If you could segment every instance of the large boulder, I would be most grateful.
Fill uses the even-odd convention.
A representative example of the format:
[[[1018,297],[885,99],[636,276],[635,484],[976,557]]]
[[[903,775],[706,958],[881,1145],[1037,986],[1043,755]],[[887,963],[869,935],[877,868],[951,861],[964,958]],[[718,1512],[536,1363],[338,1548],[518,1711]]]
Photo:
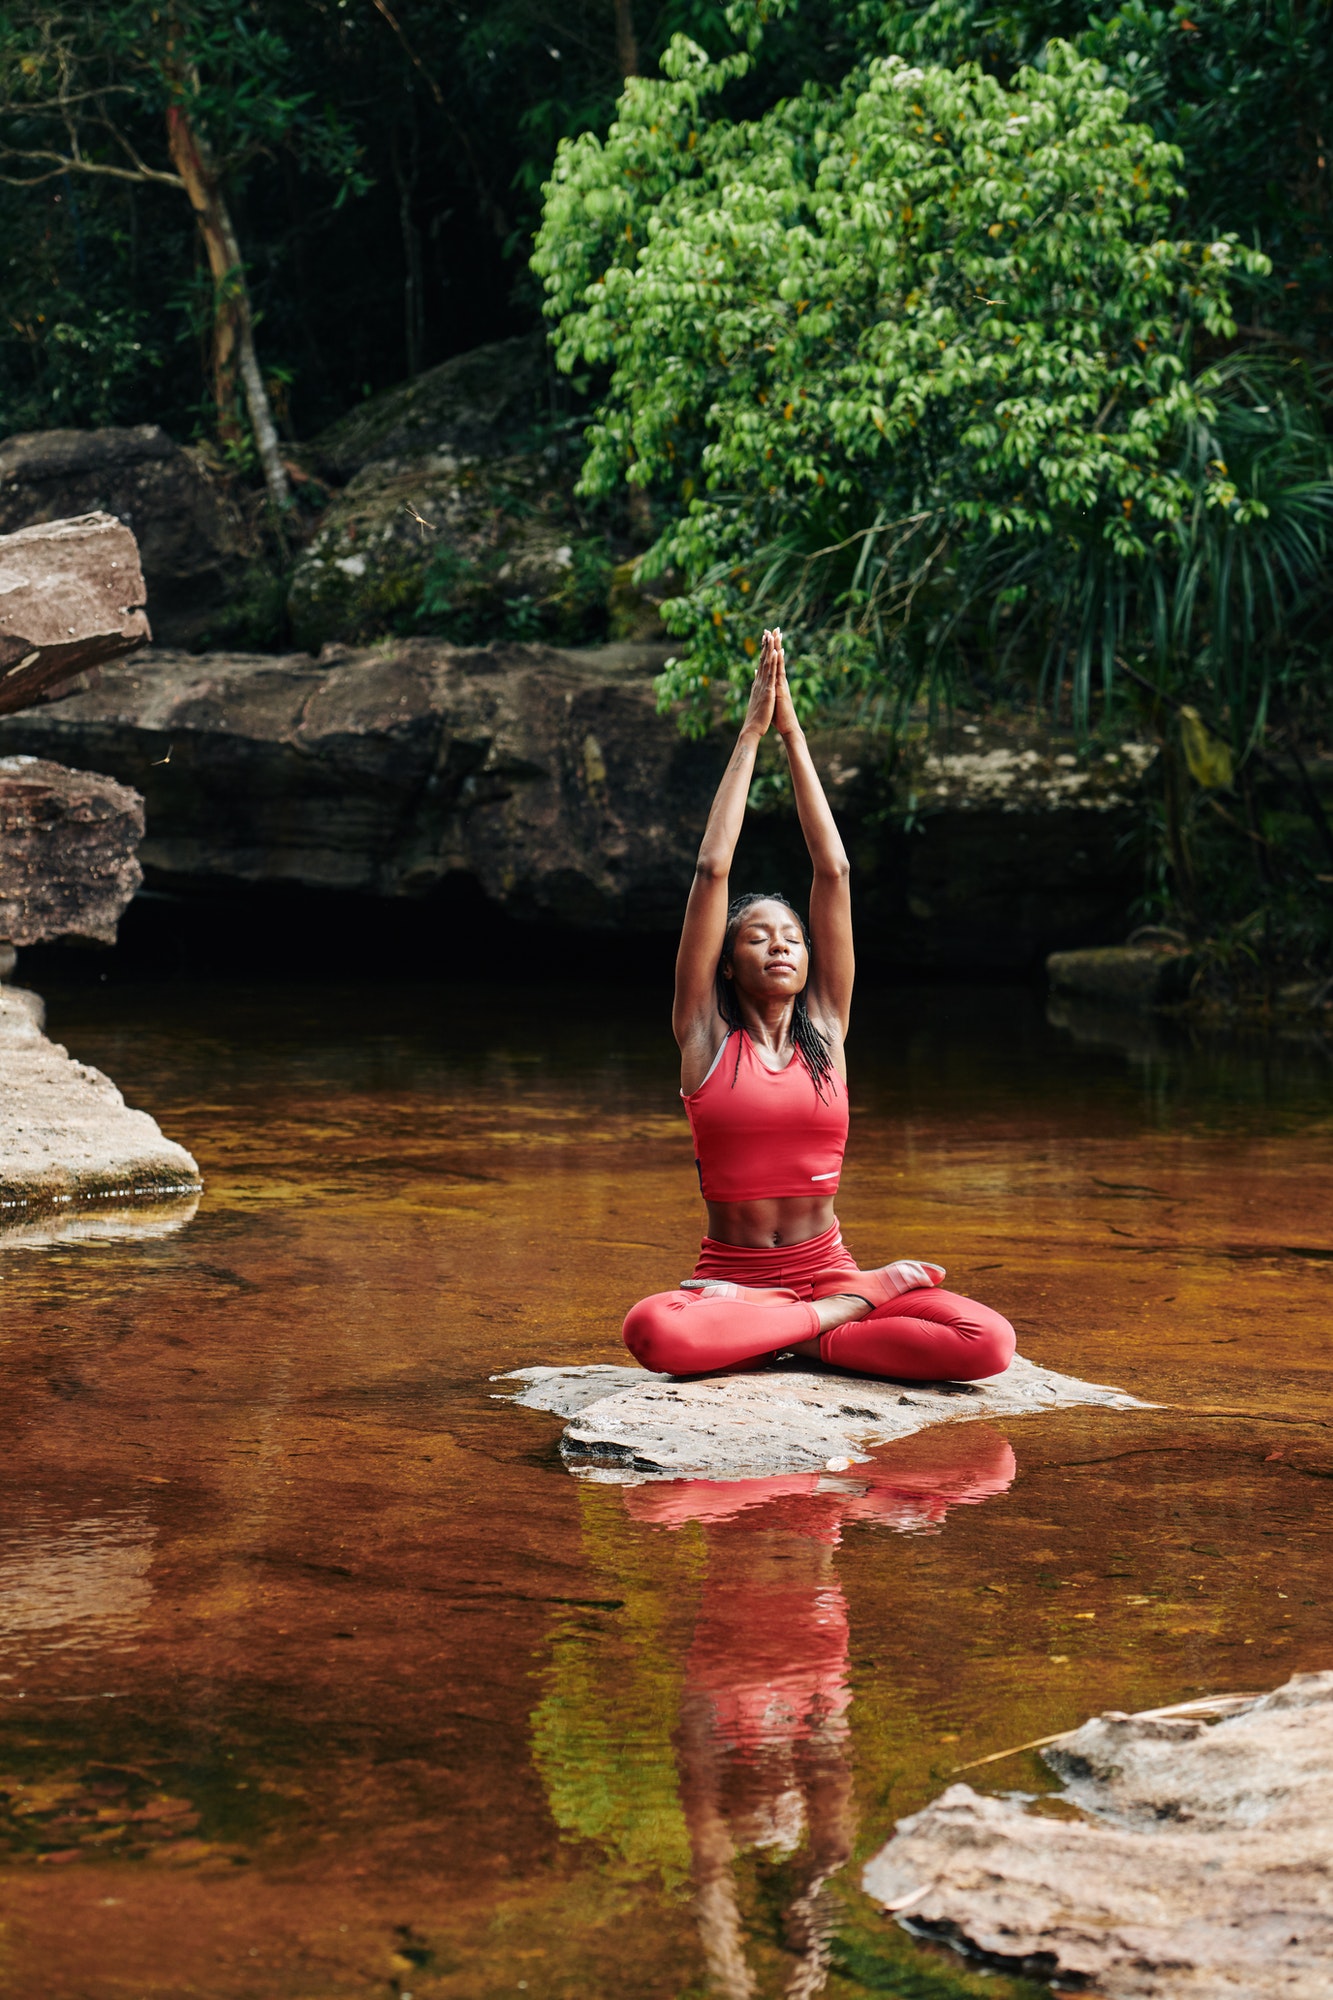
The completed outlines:
[[[286,599],[293,641],[315,653],[327,643],[364,643],[385,632],[427,630],[446,634],[457,643],[544,637],[561,644],[603,635],[615,557],[604,536],[579,520],[571,498],[575,473],[567,450],[553,444],[493,459],[441,449],[427,457],[378,461],[362,469],[326,507],[314,535],[295,562]]]
[[[551,365],[546,341],[540,333],[494,342],[453,358],[362,403],[319,434],[300,454],[324,477],[344,485],[369,464],[432,456],[438,453],[501,456],[527,437],[549,408]]]
[[[292,638],[312,652],[329,643],[363,643],[386,631],[438,633],[457,643],[539,638],[572,645],[604,635],[615,562],[627,552],[609,544],[603,526],[590,522],[573,497],[582,450],[579,425],[552,417],[549,357],[540,334],[498,342],[459,356],[357,407],[314,440],[301,454],[308,467],[338,486],[291,574],[287,605]]]
[[[322,656],[190,655],[151,651],[100,671],[100,682],[28,714],[0,719],[0,751],[95,765],[144,793],[148,814],[142,861],[151,884],[182,889],[258,883],[339,890],[379,897],[421,897],[467,878],[509,915],[580,927],[666,934],[678,925],[708,807],[732,743],[723,732],[690,744],[656,708],[653,678],[665,648],[630,644],[578,651],[517,643],[469,649],[418,639]],[[884,738],[850,732],[817,734],[812,743],[857,869],[858,945],[867,963],[1028,969],[1056,945],[1121,935],[1140,880],[1130,838],[1139,823],[1141,775],[1152,750],[1128,740],[1079,763],[1070,749],[1010,722],[986,726],[960,750],[922,745],[894,761]],[[749,819],[735,869],[736,882],[802,891],[809,869],[790,804],[779,803]]]
[[[91,430],[61,430],[13,435],[0,442],[0,534],[94,512],[113,515],[131,529],[138,542],[147,589],[147,614],[159,643],[192,647],[212,632],[235,632],[244,621],[246,605],[269,588],[254,530],[227,485],[201,453],[181,448],[156,424]]]
[[[144,830],[144,803],[137,792],[103,776],[20,755],[0,758],[0,944],[18,946],[75,940],[114,944],[120,917],[143,879],[136,853]]]
[[[1046,963],[1052,993],[1116,1008],[1145,1012],[1186,1002],[1199,963],[1195,955],[1173,940],[1159,939],[1154,941],[1052,953]]]
[[[150,635],[144,607],[145,586],[134,536],[126,526],[108,514],[96,513],[32,526],[0,537],[0,714],[25,707],[54,686],[95,665],[138,649]]]
[[[1044,1758],[1066,1780],[1064,1818],[1026,1810],[1023,1792],[997,1799],[956,1783],[923,1811],[905,1819],[863,1872],[866,1892],[912,1926],[1039,1977],[1122,2000],[1323,2000],[1333,1988],[1333,1817],[1328,1806],[1328,1772],[1333,1750],[1333,1672],[1298,1674],[1272,1694],[1198,1701],[1136,1715],[1110,1712],[1051,1742]]]

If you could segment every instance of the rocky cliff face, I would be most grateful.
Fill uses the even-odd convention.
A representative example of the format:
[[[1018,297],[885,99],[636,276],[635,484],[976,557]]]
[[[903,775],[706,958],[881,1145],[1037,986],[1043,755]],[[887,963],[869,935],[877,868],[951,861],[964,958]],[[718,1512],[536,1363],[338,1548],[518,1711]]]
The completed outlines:
[[[689,745],[656,709],[651,679],[664,650],[647,644],[572,651],[522,643],[468,649],[417,639],[309,656],[143,654],[100,672],[100,684],[0,723],[0,750],[90,764],[144,793],[148,820],[142,858],[149,883],[183,888],[266,883],[408,899],[469,880],[511,916],[577,927],[663,934],[677,926],[710,798],[730,747],[729,737]],[[855,861],[862,958],[879,965],[1029,967],[1052,947],[1121,935],[1139,873],[1126,839],[1137,823],[1134,798],[1149,751],[1132,742],[1081,766],[1069,749],[992,727],[939,754],[920,749],[888,765],[882,738],[826,733],[814,745]],[[809,876],[794,815],[780,803],[750,818],[735,880],[802,893]]]

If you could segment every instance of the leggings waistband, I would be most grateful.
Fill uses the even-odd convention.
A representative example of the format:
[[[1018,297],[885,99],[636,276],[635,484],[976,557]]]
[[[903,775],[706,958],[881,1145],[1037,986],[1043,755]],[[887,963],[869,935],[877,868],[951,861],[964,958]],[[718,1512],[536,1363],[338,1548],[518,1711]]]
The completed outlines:
[[[791,1244],[760,1248],[732,1245],[705,1236],[693,1275],[702,1278],[714,1278],[757,1287],[783,1286],[797,1288],[833,1267],[857,1268],[842,1243],[840,1227],[836,1222],[815,1237]]]

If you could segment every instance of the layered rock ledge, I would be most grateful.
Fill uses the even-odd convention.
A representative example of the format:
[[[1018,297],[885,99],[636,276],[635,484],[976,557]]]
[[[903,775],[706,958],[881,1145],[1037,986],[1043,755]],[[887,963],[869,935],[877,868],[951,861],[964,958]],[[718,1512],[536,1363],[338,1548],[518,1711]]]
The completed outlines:
[[[677,927],[709,803],[731,746],[729,736],[689,744],[656,708],[653,680],[667,648],[649,643],[572,650],[522,643],[465,648],[419,639],[285,656],[148,652],[100,671],[99,684],[0,723],[0,755],[19,752],[103,770],[144,794],[148,822],[141,859],[150,886],[192,893],[259,884],[411,899],[470,883],[509,916],[578,928],[663,934]],[[1029,968],[1055,945],[1121,934],[1139,879],[1131,841],[1147,749],[1130,741],[1080,763],[1071,751],[1015,722],[961,727],[957,752],[891,744],[861,731],[822,732],[811,740],[857,869],[858,950],[866,963]],[[782,807],[749,816],[735,878],[800,892],[809,872],[794,814]]]
[[[1113,2000],[1322,2000],[1333,1990],[1333,1818],[1328,1805],[1328,1774],[1333,1758],[1333,1672],[1298,1674],[1276,1692],[1129,1715],[1111,1712],[1054,1741],[1042,1754],[1067,1784],[1061,1798],[1083,1817],[1055,1819],[957,1783],[923,1811],[905,1820],[863,1872],[866,1891],[902,1921],[1040,1978],[1069,1981]]]
[[[48,1211],[105,1203],[118,1210],[142,1202],[179,1203],[196,1200],[202,1181],[197,1163],[185,1149],[166,1138],[150,1114],[127,1107],[117,1087],[97,1069],[78,1062],[43,1033],[43,1004],[37,995],[0,986],[0,1237],[7,1222],[25,1223]]]
[[[1016,1418],[1077,1404],[1123,1410],[1149,1407],[1124,1391],[1063,1376],[1017,1356],[1005,1374],[974,1384],[906,1384],[840,1374],[813,1365],[773,1367],[754,1373],[683,1380],[631,1367],[526,1368],[495,1379],[526,1384],[511,1401],[568,1418],[560,1452],[570,1468],[598,1479],[632,1483],[643,1479],[693,1477],[736,1479],[796,1472],[845,1470],[872,1446],[892,1442],[936,1424],[984,1418]]]

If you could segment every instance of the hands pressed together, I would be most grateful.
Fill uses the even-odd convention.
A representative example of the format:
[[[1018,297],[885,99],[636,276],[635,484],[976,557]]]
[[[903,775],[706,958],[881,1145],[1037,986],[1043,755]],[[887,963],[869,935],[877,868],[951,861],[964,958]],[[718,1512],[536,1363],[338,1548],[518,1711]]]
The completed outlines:
[[[743,729],[761,736],[773,725],[784,739],[801,733],[785,672],[785,660],[781,630],[776,628],[772,630],[765,629]]]

